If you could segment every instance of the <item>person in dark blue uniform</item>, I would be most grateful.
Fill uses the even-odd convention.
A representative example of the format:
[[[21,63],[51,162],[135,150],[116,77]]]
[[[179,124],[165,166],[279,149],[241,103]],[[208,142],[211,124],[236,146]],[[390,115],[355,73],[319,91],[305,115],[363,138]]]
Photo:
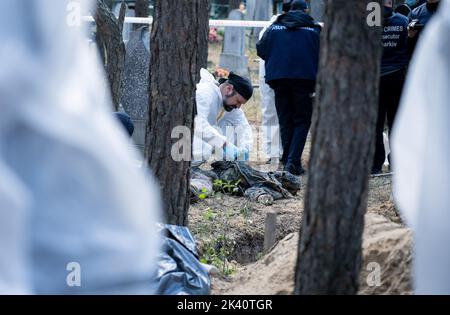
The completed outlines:
[[[427,0],[427,2],[417,7],[411,12],[410,17],[410,21],[416,20],[417,24],[426,25],[432,17],[436,12],[440,4],[440,0]],[[408,30],[408,35],[410,39],[409,44],[410,54],[414,51],[418,39],[420,35],[419,30],[414,30],[410,28]]]
[[[384,146],[383,135],[386,119],[390,133],[392,129],[400,100],[410,56],[408,50],[408,18],[398,13],[393,12],[393,0],[384,0],[384,24],[382,40],[383,46],[383,51],[381,63],[381,67],[379,103],[378,117],[376,131],[376,150],[372,170],[372,174],[378,174],[382,172],[382,167],[385,161],[385,150]]]
[[[425,1],[427,0],[405,0],[405,4],[409,6],[408,7],[412,10],[413,10],[417,7],[427,2]]]
[[[275,105],[279,121],[283,151],[283,155],[281,160],[284,165],[284,170],[298,176],[305,172],[301,164],[301,158],[311,124],[312,110],[312,96],[314,92],[318,68],[320,45],[320,36],[321,28],[307,12],[307,3],[303,0],[294,0],[291,4],[291,10],[285,14],[280,15],[278,19],[271,25],[257,44],[258,56],[265,60],[266,82],[275,91]]]
[[[412,11],[413,10],[417,7],[425,3],[426,3],[427,0],[405,0],[404,3],[401,3],[396,6],[394,11],[397,13],[399,13],[407,17],[409,17]]]

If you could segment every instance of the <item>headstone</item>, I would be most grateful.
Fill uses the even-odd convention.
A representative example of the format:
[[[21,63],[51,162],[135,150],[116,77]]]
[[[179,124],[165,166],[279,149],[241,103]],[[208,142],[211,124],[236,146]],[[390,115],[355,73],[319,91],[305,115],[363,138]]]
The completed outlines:
[[[317,22],[322,22],[324,21],[325,5],[325,0],[313,0],[310,5],[311,7],[311,15],[315,20]]]
[[[223,51],[220,58],[220,67],[232,71],[241,75],[248,75],[248,56],[245,55],[245,28],[241,27],[226,27],[225,30],[224,42]],[[228,18],[230,20],[244,20],[244,14],[237,9],[231,11]]]
[[[273,1],[269,0],[247,0],[247,10],[246,19],[254,21],[269,21],[273,14]],[[259,34],[263,28],[253,28],[252,30],[251,41],[250,45],[254,47],[259,39]]]
[[[150,34],[147,26],[143,26],[130,34],[130,39],[126,46],[126,51],[125,64],[123,78],[122,105],[127,114],[132,118],[135,128],[133,139],[138,148],[143,149],[145,146],[145,139],[146,127],[149,117],[148,111],[149,101],[148,95],[150,56]]]

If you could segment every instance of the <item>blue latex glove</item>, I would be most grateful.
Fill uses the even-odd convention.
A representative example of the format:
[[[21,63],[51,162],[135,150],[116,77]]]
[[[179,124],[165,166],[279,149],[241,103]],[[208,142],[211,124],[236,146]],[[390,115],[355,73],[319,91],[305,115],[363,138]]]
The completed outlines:
[[[230,143],[227,143],[223,150],[223,155],[225,160],[228,161],[232,161],[236,160],[239,155],[239,151],[240,151],[236,146]]]
[[[241,161],[248,161],[249,159],[249,150],[246,148],[242,148],[244,149],[240,149],[240,151],[238,155],[238,160]]]
[[[248,161],[249,159],[249,151],[247,148],[241,149],[230,143],[227,143],[227,144],[224,149],[224,157],[226,161],[236,161],[234,160],[243,161]]]

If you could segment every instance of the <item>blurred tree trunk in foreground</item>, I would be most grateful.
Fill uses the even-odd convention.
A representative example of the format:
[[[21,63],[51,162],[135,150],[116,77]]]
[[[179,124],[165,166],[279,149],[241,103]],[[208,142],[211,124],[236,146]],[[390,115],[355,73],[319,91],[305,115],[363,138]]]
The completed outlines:
[[[368,0],[360,1],[326,0],[325,25],[321,39],[321,51],[316,104],[314,110],[312,147],[309,166],[309,176],[306,194],[302,231],[300,238],[295,290],[295,294],[357,294],[362,252],[361,247],[367,201],[369,174],[373,160],[378,101],[379,67],[381,56],[381,27],[368,27],[367,18],[370,13],[367,9]]]

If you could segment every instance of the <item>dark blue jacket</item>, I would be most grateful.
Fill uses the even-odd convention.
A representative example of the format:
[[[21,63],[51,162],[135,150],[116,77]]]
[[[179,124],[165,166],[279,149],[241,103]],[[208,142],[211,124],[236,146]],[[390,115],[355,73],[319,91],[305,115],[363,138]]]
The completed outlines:
[[[427,2],[427,0],[411,0],[409,1],[405,1],[405,2],[411,9],[412,10],[413,10],[419,6]],[[414,1],[416,2],[412,4],[413,1]]]
[[[281,15],[267,30],[262,38],[257,44],[257,50],[258,56],[265,60],[266,78],[266,82],[270,85],[270,81],[281,79],[291,79],[316,80],[318,68],[320,45],[320,35],[321,27],[315,23],[312,17],[301,11],[291,11],[286,14]]]
[[[437,10],[432,10],[430,9],[430,5],[428,3],[424,3],[416,8],[412,11],[410,16],[410,20],[413,20],[417,19],[419,20],[418,24],[426,24],[434,14]]]
[[[383,46],[383,52],[381,64],[381,76],[406,68],[409,62],[408,39],[408,33],[407,29],[408,23],[408,18],[398,13],[395,13],[385,19],[382,38]]]
[[[427,24],[428,22],[431,18],[436,12],[437,6],[440,4],[434,4],[424,3],[413,10],[410,15],[410,20],[418,20],[419,25],[420,24]],[[418,39],[420,36],[420,31],[414,38],[409,40],[409,48],[411,55],[414,50],[417,43]]]

